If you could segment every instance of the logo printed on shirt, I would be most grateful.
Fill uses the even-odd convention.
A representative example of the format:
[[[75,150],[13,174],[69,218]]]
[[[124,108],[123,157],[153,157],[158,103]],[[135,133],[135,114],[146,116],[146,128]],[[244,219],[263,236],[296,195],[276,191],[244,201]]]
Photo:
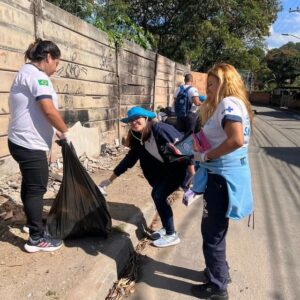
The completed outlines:
[[[222,111],[222,115],[223,114],[227,111],[230,113],[235,110],[233,108],[229,106],[229,107]]]
[[[224,110],[227,111],[230,113],[234,110],[233,108],[229,106],[229,107]]]
[[[40,79],[42,80],[38,80],[38,84],[41,86],[48,86],[49,85],[48,80],[43,79],[45,80]]]

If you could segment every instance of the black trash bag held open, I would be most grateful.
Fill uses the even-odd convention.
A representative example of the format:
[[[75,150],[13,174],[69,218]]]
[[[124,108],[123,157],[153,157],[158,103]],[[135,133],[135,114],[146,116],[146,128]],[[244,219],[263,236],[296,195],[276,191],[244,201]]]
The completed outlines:
[[[111,217],[108,211],[105,198],[80,162],[72,144],[68,145],[64,140],[57,143],[62,147],[63,163],[63,176],[62,183],[51,209],[47,221],[47,227],[50,234],[54,237],[64,239],[70,237],[82,237],[90,235],[96,235],[106,237],[111,230]]]

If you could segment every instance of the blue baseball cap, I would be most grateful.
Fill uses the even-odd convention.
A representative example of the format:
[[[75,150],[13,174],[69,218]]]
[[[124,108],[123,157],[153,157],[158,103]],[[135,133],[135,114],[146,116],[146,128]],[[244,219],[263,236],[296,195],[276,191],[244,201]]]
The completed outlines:
[[[135,106],[128,110],[126,118],[122,118],[121,121],[121,122],[125,123],[129,123],[130,121],[135,119],[141,117],[152,119],[156,117],[156,114],[153,112],[145,109],[141,107]]]

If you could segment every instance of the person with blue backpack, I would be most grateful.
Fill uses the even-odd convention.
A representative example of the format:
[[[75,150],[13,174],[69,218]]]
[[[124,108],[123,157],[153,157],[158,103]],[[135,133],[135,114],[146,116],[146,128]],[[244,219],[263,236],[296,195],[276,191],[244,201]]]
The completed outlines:
[[[139,159],[141,168],[146,179],[152,188],[151,195],[153,199],[163,227],[150,235],[155,247],[165,247],[178,244],[180,240],[174,226],[173,214],[172,209],[167,199],[173,192],[177,190],[184,180],[187,172],[187,162],[183,161],[169,162],[164,155],[163,149],[167,143],[174,143],[182,139],[183,135],[173,126],[156,120],[156,113],[137,106],[128,110],[126,118],[121,119],[121,122],[131,125],[126,140],[126,144],[130,149],[127,154],[115,168],[109,178],[101,182],[99,185],[104,190],[118,177],[136,164]]]
[[[184,84],[178,87],[175,93],[174,104],[175,114],[177,118],[177,123],[176,128],[180,131],[187,135],[190,133],[194,132],[197,124],[197,107],[201,106],[203,100],[200,99],[198,91],[193,85],[193,78],[192,74],[186,74],[184,78]],[[188,168],[189,172],[188,172],[184,181],[182,187],[185,192],[188,191],[191,181],[195,173],[195,169],[193,164],[190,164]]]
[[[178,87],[175,93],[174,100],[174,104],[175,112],[177,119],[177,127],[181,132],[188,133],[193,132],[195,128],[196,124],[197,117],[196,110],[197,112],[197,107],[201,106],[202,102],[199,98],[199,94],[197,89],[193,85],[193,78],[192,74],[186,74],[184,78],[184,84]]]

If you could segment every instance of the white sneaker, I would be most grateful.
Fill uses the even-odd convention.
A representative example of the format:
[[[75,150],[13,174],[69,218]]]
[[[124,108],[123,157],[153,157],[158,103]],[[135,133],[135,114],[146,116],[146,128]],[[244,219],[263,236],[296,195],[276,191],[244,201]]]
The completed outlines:
[[[154,241],[159,239],[163,236],[166,235],[166,231],[165,228],[162,228],[154,232],[150,235],[150,239]]]
[[[154,246],[159,247],[166,247],[178,244],[179,242],[180,244],[180,240],[177,233],[176,232],[170,235],[166,235],[162,236],[160,239],[154,241],[153,244]]]
[[[187,206],[188,206],[194,202],[196,200],[200,199],[201,197],[201,195],[195,193],[190,189],[186,191],[183,196],[182,203]]]

